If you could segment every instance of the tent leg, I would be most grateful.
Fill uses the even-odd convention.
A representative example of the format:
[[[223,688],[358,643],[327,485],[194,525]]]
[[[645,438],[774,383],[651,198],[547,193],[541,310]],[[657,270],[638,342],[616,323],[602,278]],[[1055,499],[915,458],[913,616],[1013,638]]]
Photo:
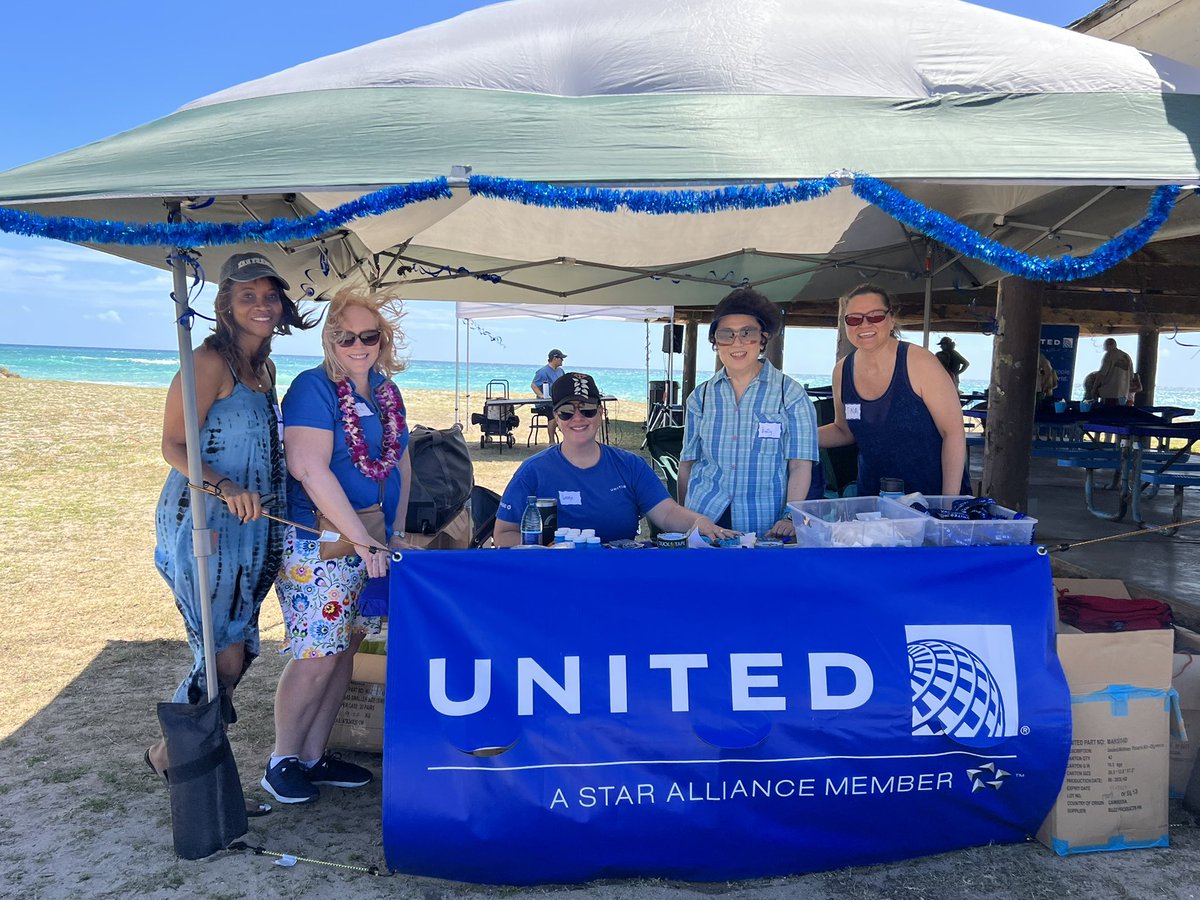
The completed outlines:
[[[460,321],[456,315],[455,320],[455,404],[454,408],[456,424],[461,424],[460,410],[459,362]]]
[[[176,313],[177,334],[184,413],[189,482],[195,485],[203,485],[203,468],[199,444],[199,433],[191,330],[184,325],[188,305],[187,274],[181,251],[177,248],[172,259],[173,289]],[[215,645],[211,605],[211,587],[207,559],[212,555],[213,533],[207,526],[205,493],[192,488],[190,494],[193,534],[193,549],[197,562],[197,578],[196,589],[201,610],[207,695],[210,702],[216,699],[218,692]],[[178,218],[180,203],[172,202],[169,206],[172,218]]]

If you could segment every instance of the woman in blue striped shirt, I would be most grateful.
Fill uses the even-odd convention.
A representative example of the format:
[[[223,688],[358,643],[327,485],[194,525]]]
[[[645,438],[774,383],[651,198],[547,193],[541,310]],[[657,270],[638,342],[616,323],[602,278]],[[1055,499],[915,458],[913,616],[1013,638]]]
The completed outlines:
[[[756,291],[743,287],[726,296],[715,308],[708,336],[723,366],[710,380],[697,387],[688,398],[685,419],[685,438],[679,466],[678,488],[679,502],[734,530],[757,533],[760,537],[781,538],[795,535],[787,513],[787,503],[807,499],[815,461],[819,459],[816,412],[803,386],[761,357],[769,339],[783,328],[783,317],[776,306]]]

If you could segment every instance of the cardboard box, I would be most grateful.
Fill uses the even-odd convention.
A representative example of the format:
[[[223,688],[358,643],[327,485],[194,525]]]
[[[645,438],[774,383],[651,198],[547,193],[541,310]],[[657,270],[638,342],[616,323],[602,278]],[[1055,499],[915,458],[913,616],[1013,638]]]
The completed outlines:
[[[1039,840],[1060,854],[1168,845],[1168,749],[1170,722],[1173,631],[1164,629],[1131,632],[1058,634],[1058,653],[1071,691],[1073,732],[1072,747],[1063,789],[1038,834]]]
[[[329,740],[329,748],[372,752],[382,752],[383,744],[384,710],[387,656],[383,655],[358,653],[354,657],[352,680],[336,719]]]
[[[1184,798],[1200,748],[1200,635],[1176,625],[1175,632],[1175,651],[1173,663],[1172,686],[1177,692],[1185,733],[1179,736],[1173,735],[1170,746],[1170,795],[1173,799]],[[1189,809],[1200,806],[1200,788],[1195,796],[1186,798]]]

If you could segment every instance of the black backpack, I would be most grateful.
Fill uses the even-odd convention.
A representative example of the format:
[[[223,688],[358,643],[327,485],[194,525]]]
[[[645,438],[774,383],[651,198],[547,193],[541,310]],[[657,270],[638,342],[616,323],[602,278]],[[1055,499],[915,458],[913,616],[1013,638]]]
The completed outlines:
[[[469,501],[474,484],[472,463],[461,427],[457,424],[446,429],[436,429],[424,426],[414,426],[411,430],[408,452],[411,460],[412,480],[405,530],[412,533],[434,534],[444,527]]]

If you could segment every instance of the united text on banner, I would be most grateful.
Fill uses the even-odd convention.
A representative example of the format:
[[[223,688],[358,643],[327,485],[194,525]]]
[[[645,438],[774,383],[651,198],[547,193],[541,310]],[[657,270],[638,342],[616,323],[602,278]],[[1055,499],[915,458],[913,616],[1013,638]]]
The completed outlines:
[[[625,875],[717,880],[784,874],[892,860],[991,842],[1019,841],[1036,831],[1061,787],[1070,741],[1069,695],[1054,651],[1053,604],[1048,559],[1032,547],[737,551],[448,551],[408,554],[393,566],[384,761],[384,841],[388,864],[395,870],[467,881],[498,883],[570,882]]]

